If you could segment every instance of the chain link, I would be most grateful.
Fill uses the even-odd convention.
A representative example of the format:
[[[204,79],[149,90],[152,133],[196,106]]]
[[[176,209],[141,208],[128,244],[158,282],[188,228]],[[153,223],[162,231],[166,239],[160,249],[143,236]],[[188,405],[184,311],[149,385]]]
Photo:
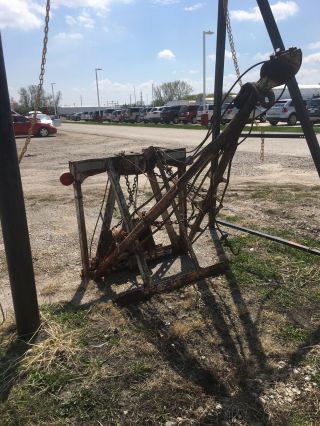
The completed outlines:
[[[33,130],[36,120],[37,111],[40,105],[40,100],[42,92],[45,71],[46,57],[47,51],[48,35],[49,29],[50,7],[50,0],[47,0],[46,5],[46,13],[45,20],[44,35],[42,53],[41,66],[39,78],[39,82],[37,88],[34,108],[34,112],[31,123],[26,140],[22,149],[19,155],[19,163],[20,163],[26,152],[30,143]]]
[[[227,30],[229,43],[231,51],[233,61],[235,70],[240,86],[242,86],[242,81],[240,77],[241,76],[239,67],[237,57],[234,41],[232,31],[230,19],[228,8],[228,0],[224,0],[224,10]]]
[[[264,158],[265,154],[264,147],[265,149],[264,143],[265,141],[263,135],[261,138],[260,154],[260,159],[262,163],[264,162]]]
[[[129,198],[129,201],[127,205],[129,209],[132,205],[136,211],[137,194],[138,176],[139,175],[135,175],[132,187],[131,188],[130,183],[128,175],[125,175],[125,180]]]

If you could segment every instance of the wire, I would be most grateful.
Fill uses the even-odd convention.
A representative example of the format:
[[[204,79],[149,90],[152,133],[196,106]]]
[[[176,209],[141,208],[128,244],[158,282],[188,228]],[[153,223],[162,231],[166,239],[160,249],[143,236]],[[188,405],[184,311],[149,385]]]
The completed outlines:
[[[214,122],[216,117],[214,114],[211,119],[211,124],[205,137],[197,147],[190,151],[187,151],[188,154],[194,152],[194,154],[190,157],[195,158],[201,154],[202,150],[200,152],[200,150],[209,137],[213,132],[214,128]],[[250,71],[254,68],[258,66],[267,62],[268,61],[260,61],[250,67],[241,74],[225,95],[221,103],[221,105],[223,105],[233,89],[239,81],[240,80]],[[225,109],[221,115],[222,119],[223,117],[234,101],[235,100],[232,100]]]
[[[90,243],[89,256],[91,260],[92,249],[93,241],[97,227],[100,218],[101,218],[104,225],[104,220],[102,216],[102,211],[104,204],[106,196],[109,183],[109,179],[107,179],[107,180],[104,192],[103,199],[101,204],[100,209],[95,225],[93,233],[91,239]]]

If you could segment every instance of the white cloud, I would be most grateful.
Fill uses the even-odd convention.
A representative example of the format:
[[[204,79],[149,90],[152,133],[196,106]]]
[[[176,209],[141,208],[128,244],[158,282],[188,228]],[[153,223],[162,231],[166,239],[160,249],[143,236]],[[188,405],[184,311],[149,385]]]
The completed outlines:
[[[316,42],[314,42],[307,45],[307,48],[310,49],[320,49],[320,41]]]
[[[197,3],[193,5],[188,7],[185,7],[184,10],[190,12],[197,10],[204,6],[204,3]]]
[[[45,10],[44,6],[45,2],[44,0],[0,0],[0,28],[10,27],[25,30],[31,30],[43,27]],[[111,6],[116,3],[128,4],[133,2],[135,0],[52,0],[52,9],[56,9],[62,6],[70,8],[84,8],[90,10],[94,10],[97,15],[102,16],[109,11]],[[66,22],[70,25],[74,24],[77,22],[87,28],[92,28],[94,22],[90,16],[85,16],[83,13],[76,18],[68,15]]]
[[[257,52],[255,55],[255,59],[259,61],[262,61],[269,60],[271,55],[273,54],[269,52],[260,53],[262,52]]]
[[[169,49],[165,49],[159,52],[158,53],[158,57],[162,59],[168,59],[170,60],[175,58],[175,56],[173,52]]]
[[[79,40],[83,38],[83,35],[80,33],[71,33],[61,32],[54,36],[56,37],[53,38],[60,40]]]
[[[151,0],[151,3],[155,4],[164,5],[164,6],[180,3],[180,0]]]
[[[111,5],[114,3],[119,3],[128,4],[133,2],[135,0],[53,0],[53,6],[56,7],[63,6],[71,8],[85,8],[97,10],[101,10],[105,11],[110,9]]]
[[[95,21],[86,10],[83,10],[79,15],[75,17],[68,15],[65,18],[66,23],[70,26],[80,26],[85,28],[90,29],[94,28]]]
[[[232,59],[232,53],[230,51],[226,50],[225,51],[225,59]],[[216,55],[215,54],[212,54],[208,55],[209,60],[213,61],[213,63],[216,59]],[[237,54],[237,58],[238,57],[241,55]]]
[[[320,52],[319,52],[312,54],[308,55],[303,58],[303,63],[306,64],[315,63],[320,62]]]
[[[112,81],[108,79],[99,79],[99,86],[101,105],[106,105],[112,101],[110,100],[117,101],[120,103],[129,103],[131,94],[131,102],[134,103],[134,91],[136,95],[136,100],[139,101],[142,91],[142,97],[144,102],[151,101],[152,91],[152,84],[155,82],[151,80],[143,82],[134,86],[132,83],[127,82],[121,83],[123,82]],[[94,97],[96,89],[96,83],[94,79],[91,85],[91,89]]]
[[[299,11],[299,7],[295,1],[279,1],[271,5],[270,5],[275,18],[277,21],[284,20],[291,16],[295,15]],[[234,10],[230,11],[230,17],[238,21],[253,21],[257,22],[263,20],[258,6],[255,7],[251,8],[250,7],[249,11],[245,10]]]
[[[17,27],[23,30],[30,30],[40,28],[43,24],[44,7],[33,1],[28,2],[24,0],[0,0],[0,28],[12,27],[13,28]]]
[[[199,70],[194,70],[193,69],[189,70],[189,73],[192,74],[198,74],[199,72]]]

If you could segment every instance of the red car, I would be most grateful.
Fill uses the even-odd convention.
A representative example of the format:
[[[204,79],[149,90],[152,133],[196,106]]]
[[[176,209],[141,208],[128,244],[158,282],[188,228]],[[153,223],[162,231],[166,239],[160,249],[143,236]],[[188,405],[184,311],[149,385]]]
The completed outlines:
[[[32,120],[25,117],[21,115],[12,115],[13,124],[15,136],[26,135],[28,134],[29,129],[31,125]],[[36,122],[33,128],[32,134],[35,136],[44,137],[57,133],[57,129],[51,125],[46,123]]]

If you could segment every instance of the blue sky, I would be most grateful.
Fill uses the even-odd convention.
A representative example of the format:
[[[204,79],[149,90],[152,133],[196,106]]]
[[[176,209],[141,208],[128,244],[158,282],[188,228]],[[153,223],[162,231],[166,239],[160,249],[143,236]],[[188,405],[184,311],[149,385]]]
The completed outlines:
[[[112,101],[129,102],[130,95],[133,102],[135,93],[138,100],[142,91],[144,103],[151,100],[152,83],[156,84],[181,79],[188,81],[197,93],[202,92],[202,30],[216,31],[218,1],[192,0],[52,0],[47,61],[44,87],[46,91],[51,92],[51,82],[55,82],[55,89],[63,93],[62,105],[80,105],[80,96],[84,105],[96,105],[95,68],[103,68],[99,73],[101,106]],[[45,0],[0,0],[0,23],[10,95],[17,99],[19,87],[37,83],[39,74],[43,32]],[[303,53],[303,65],[297,77],[299,84],[320,83],[320,35],[319,30],[320,0],[275,1],[270,0],[285,45],[302,47]],[[236,47],[241,71],[272,53],[272,46],[256,6],[256,0],[229,0],[229,8]],[[214,84],[214,59],[216,34],[206,37],[207,69],[207,92],[212,92]],[[225,89],[236,79],[229,46],[226,42]],[[248,77],[248,81],[257,79],[257,72],[252,72]]]

